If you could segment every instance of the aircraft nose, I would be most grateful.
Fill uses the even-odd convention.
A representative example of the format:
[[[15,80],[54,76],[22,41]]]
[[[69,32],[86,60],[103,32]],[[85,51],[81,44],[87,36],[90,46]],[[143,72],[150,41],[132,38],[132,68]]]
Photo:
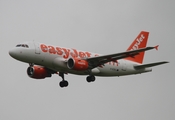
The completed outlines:
[[[12,49],[10,51],[9,49],[9,54],[12,58],[14,55],[14,53]]]
[[[14,58],[15,58],[16,54],[17,56],[17,51],[15,49],[11,49],[10,51],[9,49],[9,55]]]

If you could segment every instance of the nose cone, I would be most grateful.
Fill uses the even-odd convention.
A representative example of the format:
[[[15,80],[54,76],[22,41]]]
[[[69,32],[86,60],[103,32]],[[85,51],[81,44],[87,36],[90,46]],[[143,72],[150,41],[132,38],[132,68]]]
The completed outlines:
[[[10,49],[12,50],[9,50],[9,55],[14,58],[15,58],[16,54],[16,51],[14,49]]]
[[[18,60],[22,57],[21,56],[22,51],[21,50],[17,48],[12,48],[14,49],[9,50],[9,55],[14,58]]]

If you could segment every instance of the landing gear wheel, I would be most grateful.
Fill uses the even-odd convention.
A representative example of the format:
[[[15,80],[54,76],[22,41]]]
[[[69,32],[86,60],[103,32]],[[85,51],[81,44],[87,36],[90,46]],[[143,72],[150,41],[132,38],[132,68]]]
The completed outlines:
[[[63,81],[62,80],[59,84],[61,88],[62,87],[63,89],[64,85]]]
[[[91,75],[91,81],[94,82],[95,80],[95,76],[93,75]]]
[[[68,86],[68,81],[64,80],[59,83],[60,87],[63,87],[61,88],[66,87]]]
[[[91,82],[90,76],[89,76],[86,78],[87,82]]]
[[[67,87],[68,85],[68,81],[64,81],[64,87]]]
[[[95,80],[95,76],[93,75],[89,75],[91,76],[87,76],[87,79],[86,77],[87,82],[94,82]]]

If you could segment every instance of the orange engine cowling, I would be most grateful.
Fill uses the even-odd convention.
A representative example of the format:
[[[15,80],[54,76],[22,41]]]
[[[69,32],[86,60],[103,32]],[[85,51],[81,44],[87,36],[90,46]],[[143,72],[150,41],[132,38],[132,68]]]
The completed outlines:
[[[83,70],[87,70],[89,66],[87,61],[85,60],[84,60],[77,58],[70,58],[67,63],[67,67],[70,69],[76,70],[79,71]]]
[[[27,69],[27,73],[29,77],[37,79],[43,79],[47,77],[51,77],[51,73],[45,68],[40,66],[35,65],[31,67],[28,67]]]

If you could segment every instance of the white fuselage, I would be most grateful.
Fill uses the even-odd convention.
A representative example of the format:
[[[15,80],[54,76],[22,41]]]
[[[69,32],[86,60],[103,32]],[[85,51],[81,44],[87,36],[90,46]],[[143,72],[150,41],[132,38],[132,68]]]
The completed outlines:
[[[138,63],[137,63],[123,59],[122,59],[115,61],[109,62],[103,65],[92,69],[91,71],[88,70],[80,71],[69,69],[67,66],[67,60],[72,57],[72,58],[75,57],[83,59],[90,57],[100,56],[99,55],[99,54],[87,52],[79,50],[61,47],[43,44],[38,43],[34,42],[26,42],[22,44],[26,44],[30,47],[16,47],[9,51],[10,55],[16,59],[27,63],[33,63],[37,65],[45,66],[47,68],[51,69],[51,70],[60,72],[69,73],[80,75],[88,75],[90,71],[90,73],[96,76],[120,76],[124,75],[137,74],[146,72],[150,72],[152,70],[149,68],[142,69],[136,70],[134,67],[134,65],[138,65]]]

